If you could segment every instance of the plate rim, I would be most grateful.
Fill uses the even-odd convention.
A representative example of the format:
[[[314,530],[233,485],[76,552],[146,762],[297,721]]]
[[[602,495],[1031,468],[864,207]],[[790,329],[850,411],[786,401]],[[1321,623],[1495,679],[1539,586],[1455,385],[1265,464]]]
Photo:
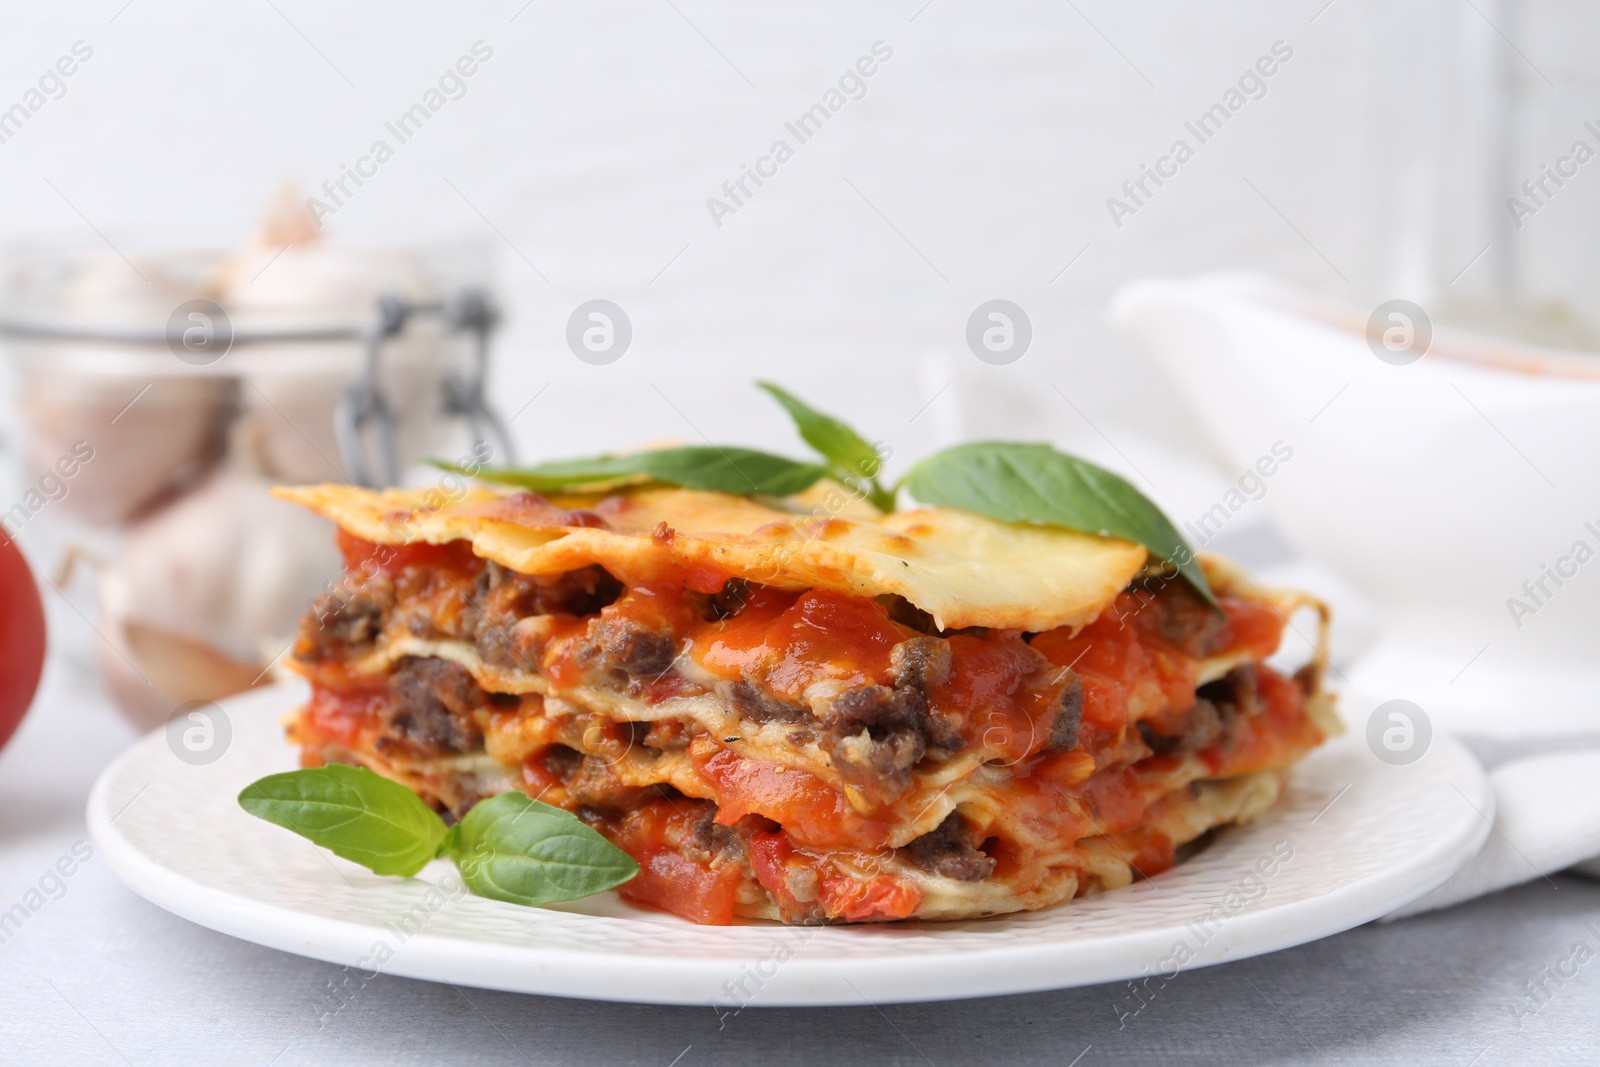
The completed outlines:
[[[1044,938],[1034,944],[924,951],[910,957],[889,953],[845,960],[792,955],[753,1000],[722,1004],[706,987],[763,957],[626,956],[594,949],[507,945],[418,931],[381,969],[383,974],[511,992],[613,1002],[724,1007],[852,1006],[971,999],[1068,988],[1139,978],[1172,945],[1178,923],[1095,938],[1065,952],[1060,939]],[[99,773],[88,799],[86,816],[91,837],[123,884],[153,904],[197,925],[252,943],[342,966],[359,967],[385,929],[358,921],[314,914],[205,885],[151,857],[113,825],[107,797],[121,770],[150,746],[166,742],[160,728],[132,742]],[[1442,885],[1481,849],[1495,819],[1494,792],[1486,771],[1461,743],[1442,731],[1431,741],[1470,774],[1477,796],[1451,781],[1482,817],[1461,824],[1402,867],[1381,870],[1317,896],[1239,912],[1180,969],[1184,972],[1282,950],[1339,933],[1387,915]],[[219,701],[225,707],[259,703],[273,707],[297,687],[278,685]],[[764,924],[745,927],[779,937],[792,931],[851,929]],[[1355,744],[1348,736],[1330,739],[1329,744]],[[960,962],[958,975],[942,965]],[[575,922],[591,917],[567,912]],[[598,921],[648,921],[593,917]]]

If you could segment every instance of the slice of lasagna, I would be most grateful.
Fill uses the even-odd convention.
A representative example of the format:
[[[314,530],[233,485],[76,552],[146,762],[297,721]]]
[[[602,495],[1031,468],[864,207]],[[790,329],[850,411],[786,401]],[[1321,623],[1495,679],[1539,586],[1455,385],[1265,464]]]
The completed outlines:
[[[1042,907],[1168,869],[1181,849],[1214,827],[1256,818],[1275,803],[1290,767],[1338,726],[1322,687],[1323,653],[1291,677],[1267,667],[1290,613],[1313,602],[1298,595],[1263,594],[1228,565],[1205,561],[1220,613],[1180,580],[1160,578],[1141,546],[936,508],[882,514],[794,499],[770,504],[714,493],[656,488],[570,498],[474,489],[457,496],[323,486],[279,491],[336,522],[347,573],[303,619],[292,660],[313,691],[289,729],[306,765],[356,763],[403,783],[453,818],[482,798],[512,788],[572,811],[639,861],[641,873],[619,891],[627,899],[715,925],[746,917],[802,923],[968,918]]]

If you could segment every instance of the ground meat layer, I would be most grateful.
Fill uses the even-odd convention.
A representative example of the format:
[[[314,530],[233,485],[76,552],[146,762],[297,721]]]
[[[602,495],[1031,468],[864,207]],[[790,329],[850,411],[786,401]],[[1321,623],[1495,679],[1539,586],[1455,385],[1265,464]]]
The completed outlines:
[[[1005,631],[940,632],[909,604],[862,604],[893,624],[867,684],[843,683],[802,699],[753,669],[712,685],[679,673],[698,627],[762,616],[752,605],[771,592],[736,579],[715,594],[685,594],[688,625],[627,616],[619,600],[633,595],[600,566],[537,579],[477,559],[367,573],[323,597],[301,622],[294,657],[317,685],[350,678],[373,703],[369,751],[456,818],[485,794],[478,785],[445,786],[403,776],[432,762],[462,766],[487,757],[485,737],[511,716],[539,720],[541,732],[521,766],[509,765],[524,791],[573,811],[645,863],[677,870],[677,884],[703,877],[707,904],[696,921],[719,921],[735,901],[767,901],[786,922],[809,922],[908,915],[906,897],[881,906],[842,900],[840,884],[872,886],[876,877],[832,867],[823,847],[762,814],[718,821],[730,801],[708,778],[677,782],[692,796],[653,776],[653,759],[670,753],[684,766],[689,742],[734,745],[740,736],[712,737],[691,716],[627,722],[618,711],[686,693],[719,699],[734,718],[758,727],[781,726],[790,743],[821,751],[841,784],[838,804],[898,819],[894,807],[921,779],[960,754],[975,767],[994,753],[974,716],[990,715],[996,696],[978,688],[952,704],[949,696],[959,663],[1001,663],[1030,703],[1020,736],[1014,720],[991,729],[1024,738],[1025,747],[992,764],[1054,767],[1056,757],[1089,762],[1089,771],[1106,773],[1147,758],[1184,759],[1222,746],[1264,706],[1257,669],[1246,665],[1192,692],[1192,703],[1109,736],[1102,720],[1085,719],[1086,684],[1058,654],[1045,655],[1028,636]],[[1018,863],[1018,844],[993,835],[994,815],[959,806],[922,837],[867,857],[874,869],[974,885],[1001,878]],[[576,695],[570,677],[559,694],[515,696],[486,692],[470,671],[446,659],[410,654],[392,662],[378,692],[353,667],[390,635],[470,643],[489,666],[553,677],[544,657],[559,633],[583,685],[632,699],[614,706]],[[1147,622],[1166,645],[1186,656],[1209,656],[1228,646],[1228,621],[1175,582],[1149,597],[1156,610]],[[717,751],[753,768],[784,771],[766,752]],[[628,753],[645,754],[648,773],[621,777],[617,768]],[[652,896],[648,878],[633,889],[646,904],[674,898]],[[328,743],[327,759],[361,751]],[[1090,736],[1099,747],[1077,752]],[[1110,751],[1116,762],[1095,766]]]

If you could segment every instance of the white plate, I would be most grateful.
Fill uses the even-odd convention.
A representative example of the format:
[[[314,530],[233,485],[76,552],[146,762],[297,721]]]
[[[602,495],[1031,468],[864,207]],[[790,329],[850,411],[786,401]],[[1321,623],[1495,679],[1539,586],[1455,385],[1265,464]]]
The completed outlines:
[[[438,862],[412,880],[375,876],[239,809],[234,797],[250,780],[297,765],[277,720],[303,697],[299,686],[283,686],[230,699],[212,733],[214,762],[197,766],[181,741],[159,731],[137,741],[102,773],[89,799],[88,824],[101,852],[128,886],[159,906],[206,927],[281,950],[385,973],[486,988],[606,1000],[736,1007],[918,1001],[1037,991],[1176,971],[1256,955],[1324,937],[1379,917],[1437,886],[1478,850],[1490,828],[1494,797],[1480,766],[1458,743],[1438,736],[1420,761],[1399,768],[1378,761],[1355,734],[1323,747],[1299,768],[1281,805],[1256,824],[1227,831],[1199,855],[1152,880],[1036,913],[965,922],[794,928],[771,924],[708,928],[621,902],[613,893],[547,909],[530,909],[470,896],[451,896],[433,885],[452,870]],[[203,724],[179,721],[196,742],[205,742]]]

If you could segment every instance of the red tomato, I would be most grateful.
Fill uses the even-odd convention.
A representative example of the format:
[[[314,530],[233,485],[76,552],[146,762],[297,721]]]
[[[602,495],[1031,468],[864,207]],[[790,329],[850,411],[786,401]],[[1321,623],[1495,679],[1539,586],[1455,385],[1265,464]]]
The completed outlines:
[[[20,551],[8,535],[0,532],[0,747],[7,742],[32,702],[42,670],[46,640],[43,604],[31,572]]]

